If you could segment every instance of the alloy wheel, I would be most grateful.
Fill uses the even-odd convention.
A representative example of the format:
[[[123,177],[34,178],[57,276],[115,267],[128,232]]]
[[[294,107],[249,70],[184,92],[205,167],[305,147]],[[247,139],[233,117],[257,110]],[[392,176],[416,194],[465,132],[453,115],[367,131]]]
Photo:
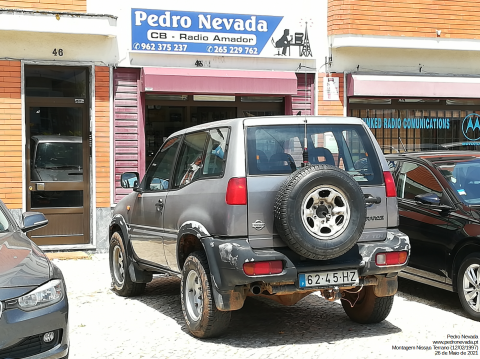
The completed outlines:
[[[466,301],[470,308],[476,312],[480,312],[480,264],[471,264],[465,271],[463,277],[463,294]]]
[[[122,251],[120,247],[121,246],[116,245],[113,250],[112,260],[112,264],[115,280],[119,283],[117,284],[123,285],[125,277],[124,264],[125,263]]]
[[[195,271],[191,270],[188,274],[185,283],[185,296],[186,306],[188,313],[193,320],[197,322],[202,313],[203,309],[203,297],[201,281],[198,275]]]
[[[326,240],[334,238],[341,234],[346,228],[350,219],[350,207],[345,194],[339,189],[333,186],[321,186],[313,189],[305,196],[302,202],[302,221],[304,226],[311,234],[317,238]]]

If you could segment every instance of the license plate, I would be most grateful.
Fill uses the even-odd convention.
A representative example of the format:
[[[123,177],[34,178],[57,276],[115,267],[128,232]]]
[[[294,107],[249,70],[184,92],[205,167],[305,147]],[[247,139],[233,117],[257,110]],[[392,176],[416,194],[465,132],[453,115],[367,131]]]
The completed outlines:
[[[311,273],[299,274],[299,287],[303,288],[306,287],[336,286],[353,285],[359,285],[358,270],[344,270],[340,271],[317,272]]]

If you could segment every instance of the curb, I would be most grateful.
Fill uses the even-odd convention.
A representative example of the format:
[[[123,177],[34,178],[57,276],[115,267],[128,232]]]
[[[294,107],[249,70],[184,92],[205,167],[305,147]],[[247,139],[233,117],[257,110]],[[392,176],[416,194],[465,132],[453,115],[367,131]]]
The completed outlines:
[[[45,253],[47,257],[51,260],[53,259],[64,260],[73,260],[88,259],[92,258],[87,253],[78,251],[76,252],[49,252]]]

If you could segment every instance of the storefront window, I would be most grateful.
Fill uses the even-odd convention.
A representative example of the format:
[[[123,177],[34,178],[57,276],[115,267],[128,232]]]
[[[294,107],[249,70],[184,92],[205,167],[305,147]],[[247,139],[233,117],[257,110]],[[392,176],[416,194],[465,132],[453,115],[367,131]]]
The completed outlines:
[[[362,118],[373,133],[385,153],[393,153],[420,150],[469,149],[480,149],[480,102],[473,100],[418,99],[368,99],[350,98],[349,103],[349,115]]]

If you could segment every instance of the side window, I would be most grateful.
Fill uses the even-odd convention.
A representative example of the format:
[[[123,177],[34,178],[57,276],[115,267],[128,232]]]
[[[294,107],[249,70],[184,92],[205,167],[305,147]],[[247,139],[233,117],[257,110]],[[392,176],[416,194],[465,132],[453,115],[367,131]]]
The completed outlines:
[[[163,145],[152,162],[146,173],[141,187],[147,191],[161,191],[169,189],[169,180],[173,169],[175,157],[179,144],[179,138],[177,137],[169,140]]]
[[[173,188],[176,188],[184,186],[192,182],[198,178],[201,173],[200,169],[204,167],[204,150],[207,137],[207,132],[197,132],[185,136],[181,149],[176,170],[174,184]]]
[[[400,171],[399,172],[397,187],[397,196],[400,198],[414,200],[416,195],[430,193],[435,193],[440,198],[442,198],[442,187],[433,175],[426,167],[412,163],[404,162]]]
[[[221,128],[215,129],[209,131],[208,141],[205,158],[205,163],[202,172],[203,176],[219,176],[223,175],[226,156],[227,145],[229,130],[226,128]]]

